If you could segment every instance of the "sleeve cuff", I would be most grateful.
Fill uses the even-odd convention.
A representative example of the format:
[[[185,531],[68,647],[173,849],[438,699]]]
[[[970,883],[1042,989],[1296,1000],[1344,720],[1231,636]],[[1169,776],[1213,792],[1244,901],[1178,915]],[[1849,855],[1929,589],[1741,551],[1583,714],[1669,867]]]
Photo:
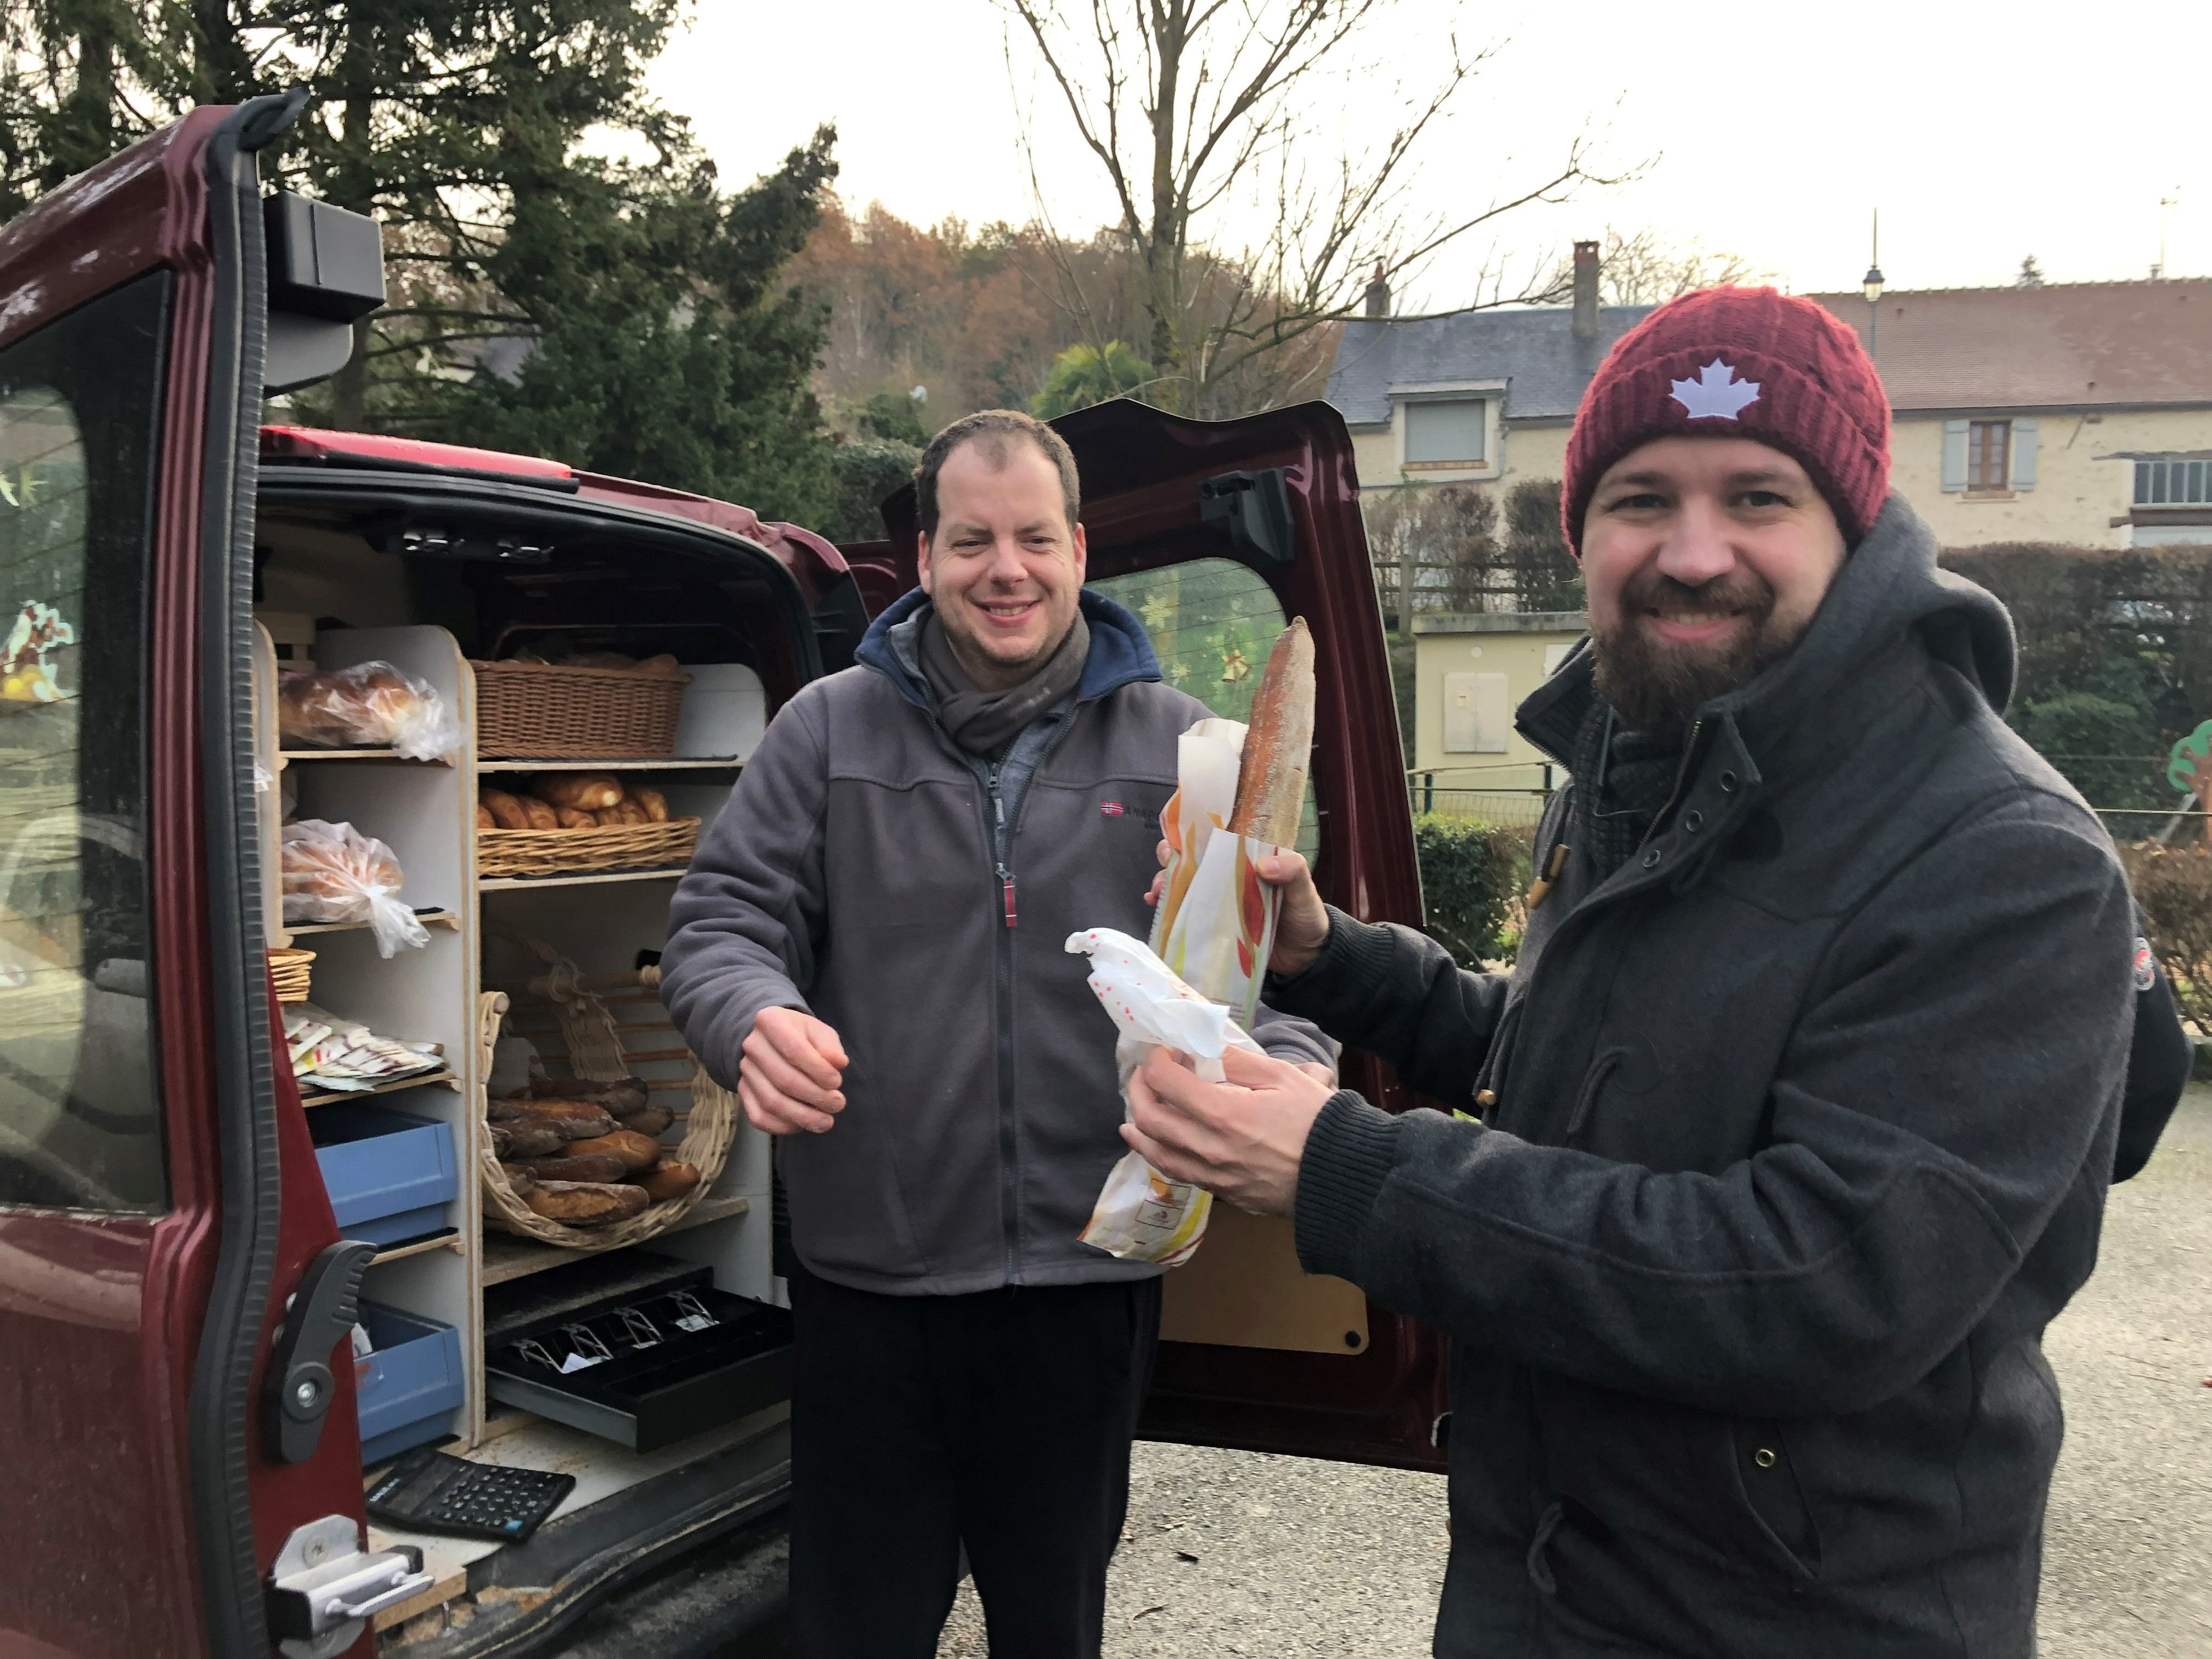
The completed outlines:
[[[1356,1280],[1361,1237],[1395,1164],[1400,1121],[1347,1090],[1333,1096],[1316,1121],[1305,1142],[1293,1209],[1294,1235],[1300,1263],[1306,1272]]]
[[[1263,995],[1269,1006],[1318,1020],[1324,1012],[1346,1002],[1365,996],[1387,975],[1393,963],[1395,944],[1389,927],[1362,922],[1330,905],[1330,933],[1317,957],[1300,973],[1286,977],[1270,973],[1264,982]]]

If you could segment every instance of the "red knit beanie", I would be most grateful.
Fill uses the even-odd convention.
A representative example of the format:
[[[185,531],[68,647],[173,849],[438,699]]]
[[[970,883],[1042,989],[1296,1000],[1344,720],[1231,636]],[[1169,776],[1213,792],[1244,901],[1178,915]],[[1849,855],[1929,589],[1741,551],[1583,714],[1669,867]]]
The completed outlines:
[[[1617,342],[1585,392],[1566,450],[1562,495],[1563,528],[1578,558],[1584,517],[1600,477],[1621,458],[1649,441],[1676,434],[1747,437],[1796,459],[1830,504],[1849,543],[1855,545],[1872,526],[1888,492],[1890,410],[1877,374],[1854,331],[1813,301],[1763,288],[1723,287],[1683,296],[1662,306]]]

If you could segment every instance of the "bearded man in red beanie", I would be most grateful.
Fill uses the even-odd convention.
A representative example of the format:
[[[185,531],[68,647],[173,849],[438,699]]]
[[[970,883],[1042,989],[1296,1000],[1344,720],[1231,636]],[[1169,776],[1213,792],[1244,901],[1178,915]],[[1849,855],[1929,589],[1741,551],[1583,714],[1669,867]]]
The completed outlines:
[[[1587,391],[1569,447],[1562,511],[1585,574],[1593,634],[1518,710],[1518,729],[1572,773],[1537,830],[1528,926],[1511,974],[1463,973],[1433,941],[1326,908],[1295,856],[1278,860],[1286,900],[1267,1001],[1387,1059],[1411,1087],[1460,1109],[1392,1115],[1275,1062],[1232,1054],[1218,1085],[1157,1054],[1141,1072],[1128,1139],[1160,1168],[1254,1209],[1292,1214],[1301,1261],[1451,1336],[1451,1556],[1433,1650],[1451,1659],[1743,1655],[1794,1659],[2027,1659],[2033,1653],[2042,1518],[2062,1419],[2040,1333],[2091,1272],[2113,1158],[2134,1010],[2130,899],[2106,831],[2071,787],[2002,723],[2015,657],[2008,617],[1992,596],[1937,568],[1933,537],[1887,483],[1887,400],[1855,336],[1809,301],[1727,288],[1668,303],[1619,342]]]

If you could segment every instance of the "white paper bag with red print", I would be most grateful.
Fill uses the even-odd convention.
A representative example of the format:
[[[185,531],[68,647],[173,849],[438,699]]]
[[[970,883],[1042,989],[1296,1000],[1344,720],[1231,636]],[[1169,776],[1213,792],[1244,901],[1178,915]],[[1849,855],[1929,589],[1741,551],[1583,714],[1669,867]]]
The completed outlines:
[[[1170,851],[1150,943],[1159,961],[1202,996],[1224,1003],[1245,1028],[1253,1023],[1279,908],[1279,891],[1260,880],[1255,862],[1279,850],[1255,837],[1234,836],[1227,830],[1237,796],[1241,755],[1249,728],[1238,721],[1212,717],[1197,722],[1178,741],[1178,788],[1163,813],[1163,834]]]

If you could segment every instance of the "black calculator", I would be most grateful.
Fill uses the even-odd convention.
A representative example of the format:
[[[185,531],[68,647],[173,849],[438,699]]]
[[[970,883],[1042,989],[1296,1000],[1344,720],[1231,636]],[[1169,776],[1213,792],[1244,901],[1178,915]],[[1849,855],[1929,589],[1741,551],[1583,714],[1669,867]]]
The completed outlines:
[[[367,1492],[366,1506],[370,1516],[403,1528],[514,1542],[527,1539],[576,1486],[574,1475],[473,1462],[426,1448],[404,1455]]]

